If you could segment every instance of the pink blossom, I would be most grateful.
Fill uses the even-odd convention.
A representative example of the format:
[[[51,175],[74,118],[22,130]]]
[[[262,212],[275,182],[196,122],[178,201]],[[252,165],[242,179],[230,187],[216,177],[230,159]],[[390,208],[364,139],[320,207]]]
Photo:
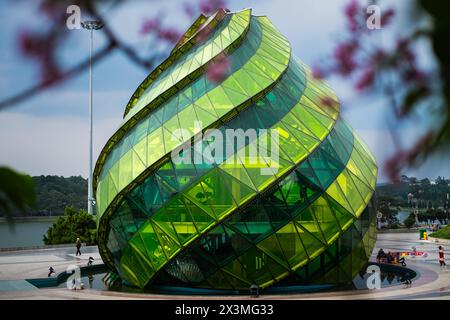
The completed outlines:
[[[179,32],[177,30],[173,29],[165,29],[163,30],[159,30],[158,35],[159,38],[166,41],[174,43],[178,42],[181,36]]]
[[[363,72],[356,84],[355,87],[357,90],[361,91],[368,88],[372,86],[375,78],[375,71],[373,67],[369,65]]]
[[[346,43],[342,43],[336,48],[334,52],[334,56],[337,62],[337,71],[342,75],[347,75],[353,72],[357,65],[354,59],[354,55],[359,46],[356,41],[351,41]]]
[[[205,14],[211,14],[218,10],[220,8],[224,8],[225,4],[226,3],[222,0],[204,0],[200,2],[199,7],[201,12]]]
[[[312,76],[316,79],[323,79],[325,77],[325,73],[324,70],[317,66],[314,66],[312,69]]]
[[[386,11],[382,14],[381,21],[381,26],[384,27],[388,25],[391,21],[395,14],[394,10],[392,9],[390,9]]]
[[[360,12],[360,7],[357,1],[358,0],[352,0],[352,1],[348,3],[345,7],[344,11],[347,19],[347,22],[351,31],[356,31],[358,27],[357,16],[359,10]]]
[[[152,18],[154,19],[149,19],[145,20],[141,27],[140,34],[143,35],[147,34],[154,31],[158,31],[159,29],[160,24],[161,24],[159,19],[157,18]]]
[[[189,3],[184,3],[183,6],[184,11],[187,16],[192,17],[195,15],[194,9],[192,5]]]

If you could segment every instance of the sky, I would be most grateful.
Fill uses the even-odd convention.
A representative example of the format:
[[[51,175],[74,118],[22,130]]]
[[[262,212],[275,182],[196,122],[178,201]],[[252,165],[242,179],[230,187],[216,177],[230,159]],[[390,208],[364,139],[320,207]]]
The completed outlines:
[[[31,175],[58,175],[65,176],[80,175],[87,178],[88,172],[88,72],[28,99],[19,105],[0,111],[0,166],[7,166]],[[289,0],[228,0],[228,7],[232,12],[251,7],[255,15],[266,15],[289,40],[294,54],[307,64],[311,66],[331,53],[344,27],[345,21],[342,13],[346,0],[319,0],[311,1]],[[406,147],[426,130],[419,115],[404,123],[396,122],[387,100],[381,95],[370,95],[355,91],[350,83],[337,77],[327,80],[340,99],[343,116],[365,141],[376,157],[380,166],[379,183],[387,180],[382,164],[395,150],[387,124],[391,121]],[[131,62],[118,51],[94,66],[94,159],[121,122],[124,109],[132,93],[151,70],[145,70]],[[0,28],[2,32],[0,39],[0,101],[33,85],[40,75],[36,64],[20,55],[16,37],[21,30],[41,28],[46,19],[36,9],[38,1],[27,0],[21,1],[0,0]],[[157,15],[163,17],[164,23],[183,31],[193,22],[183,14],[182,8],[184,1],[176,0],[131,1],[113,10],[103,6],[102,11],[108,22],[119,37],[145,54],[159,48],[151,47],[148,37],[142,36],[139,31],[144,20]],[[381,10],[393,6],[399,9],[390,30],[376,30],[378,39],[386,46],[391,45],[396,36],[409,33],[412,27],[408,23],[406,5],[410,0],[381,1]],[[86,30],[71,30],[64,51],[57,57],[63,66],[71,66],[87,57],[89,46],[89,36]],[[450,167],[444,154],[430,158],[420,168],[404,169],[402,173],[410,176],[425,177],[450,176]],[[418,48],[420,63],[427,67],[433,67],[433,58],[429,43],[423,42]],[[95,50],[101,48],[105,41],[99,30],[95,34]]]

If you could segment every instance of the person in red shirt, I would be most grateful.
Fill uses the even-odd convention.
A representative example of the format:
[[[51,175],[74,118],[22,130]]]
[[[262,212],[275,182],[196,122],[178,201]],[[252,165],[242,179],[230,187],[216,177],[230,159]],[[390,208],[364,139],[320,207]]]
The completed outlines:
[[[441,271],[447,271],[446,266],[444,252],[444,250],[442,246],[437,247],[439,248],[439,261],[441,269]]]

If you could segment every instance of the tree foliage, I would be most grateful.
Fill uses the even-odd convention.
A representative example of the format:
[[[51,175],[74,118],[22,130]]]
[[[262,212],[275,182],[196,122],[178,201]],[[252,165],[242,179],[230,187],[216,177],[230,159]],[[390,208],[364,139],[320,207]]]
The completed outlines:
[[[428,179],[422,179],[420,180],[414,177],[403,176],[401,181],[377,186],[376,190],[380,204],[384,202],[388,202],[390,207],[408,207],[412,206],[408,202],[408,194],[412,194],[417,203],[418,208],[437,208],[442,207],[447,209],[447,194],[450,194],[450,181],[440,176],[433,183]]]
[[[19,210],[23,212],[31,207],[35,207],[36,199],[34,189],[34,182],[30,176],[18,173],[6,167],[0,167],[0,214],[4,214],[8,221],[11,222],[14,210]]]
[[[92,215],[88,214],[87,211],[83,210],[76,211],[76,209],[72,207],[67,207],[65,210],[65,216],[59,217],[56,221],[48,230],[46,236],[45,234],[43,240],[46,245],[66,244],[75,243],[77,238],[88,245],[97,245],[96,230],[96,223]]]
[[[405,219],[404,223],[405,227],[409,229],[413,227],[416,221],[415,220],[415,216],[412,212],[408,217],[409,218]]]
[[[88,185],[88,181],[80,176],[65,177],[44,175],[33,177],[36,188],[37,205],[34,214],[43,215],[62,215],[65,211],[65,207],[69,206],[77,209],[86,208]]]

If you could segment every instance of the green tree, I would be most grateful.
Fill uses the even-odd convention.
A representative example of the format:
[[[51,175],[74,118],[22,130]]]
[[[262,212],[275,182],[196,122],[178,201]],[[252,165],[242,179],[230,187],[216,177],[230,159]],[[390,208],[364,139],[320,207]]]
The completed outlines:
[[[409,218],[405,219],[404,223],[405,227],[409,229],[414,226],[415,222],[415,216],[412,212],[408,217]]]
[[[46,236],[45,234],[43,240],[46,245],[65,244],[75,243],[76,239],[80,237],[80,240],[88,245],[97,245],[96,230],[96,223],[92,216],[85,211],[81,209],[77,212],[75,208],[71,207],[66,207],[65,212],[65,216],[59,217],[53,225],[48,230]]]

